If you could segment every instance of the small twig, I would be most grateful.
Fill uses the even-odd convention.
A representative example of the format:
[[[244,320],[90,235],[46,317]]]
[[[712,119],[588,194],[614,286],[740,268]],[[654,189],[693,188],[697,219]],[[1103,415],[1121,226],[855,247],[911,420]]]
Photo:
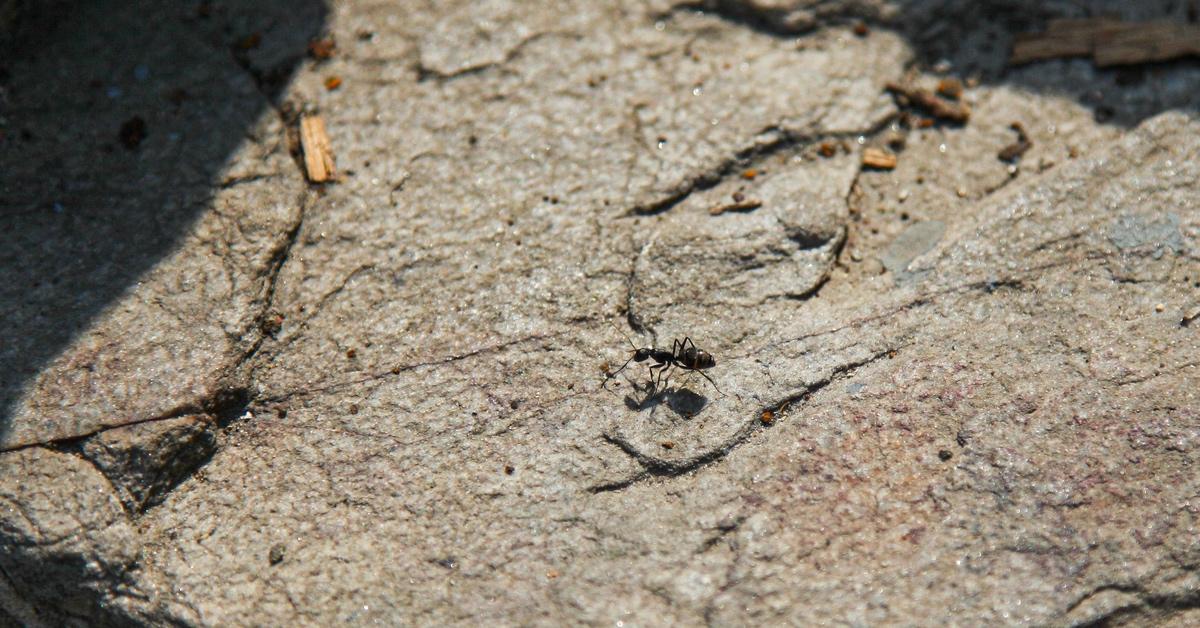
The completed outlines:
[[[709,213],[715,216],[727,212],[745,212],[757,209],[763,205],[762,200],[752,199],[745,199],[715,206],[709,209]]]
[[[938,96],[932,91],[894,82],[890,82],[886,85],[886,89],[896,95],[902,100],[901,104],[910,104],[923,110],[936,118],[961,124],[967,122],[970,116],[971,110],[965,103],[953,102]]]

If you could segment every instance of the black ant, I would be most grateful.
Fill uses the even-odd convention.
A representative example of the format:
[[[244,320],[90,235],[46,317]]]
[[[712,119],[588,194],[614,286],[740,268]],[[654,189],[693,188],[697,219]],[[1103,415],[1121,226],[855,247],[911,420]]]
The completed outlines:
[[[706,379],[719,393],[724,394],[715,383],[703,370],[716,366],[716,359],[707,352],[699,349],[688,336],[682,341],[675,339],[670,350],[648,347],[638,348],[625,334],[621,332],[634,351],[629,360],[605,379],[605,384],[627,367],[630,362],[644,362],[651,359],[656,363],[648,366],[654,390],[665,384],[670,379],[669,371],[671,367],[698,373]]]

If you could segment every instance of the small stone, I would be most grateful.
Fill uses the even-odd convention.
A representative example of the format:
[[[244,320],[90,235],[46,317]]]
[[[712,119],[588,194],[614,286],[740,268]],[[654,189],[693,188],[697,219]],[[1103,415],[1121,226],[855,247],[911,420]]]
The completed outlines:
[[[146,137],[147,133],[147,126],[143,118],[139,116],[134,116],[123,123],[120,128],[119,133],[119,139],[121,143],[126,149],[131,150],[136,149]]]
[[[308,45],[308,53],[311,58],[318,60],[326,60],[331,58],[334,54],[336,50],[336,42],[331,38],[326,38],[310,41]]]
[[[939,95],[956,100],[962,96],[963,90],[963,85],[961,81],[953,77],[948,77],[939,81],[936,90]]]

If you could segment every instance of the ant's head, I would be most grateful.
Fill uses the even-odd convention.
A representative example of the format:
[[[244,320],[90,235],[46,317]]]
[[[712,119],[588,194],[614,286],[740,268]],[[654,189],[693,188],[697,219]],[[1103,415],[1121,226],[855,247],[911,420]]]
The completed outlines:
[[[714,367],[716,364],[715,358],[707,352],[700,350],[698,350],[695,355],[695,368],[700,369],[706,369]]]

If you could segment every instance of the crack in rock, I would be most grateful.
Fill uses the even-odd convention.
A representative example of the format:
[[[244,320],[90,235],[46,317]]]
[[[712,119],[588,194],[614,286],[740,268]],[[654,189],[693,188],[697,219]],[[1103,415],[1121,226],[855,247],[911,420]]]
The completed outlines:
[[[439,366],[502,351],[511,347],[532,342],[562,337],[564,332],[550,334],[536,334],[500,343],[465,353],[442,357],[437,359],[393,367],[348,380],[317,386],[309,385],[300,390],[288,391],[256,400],[256,405],[277,404],[299,397],[308,397],[316,394],[329,392],[352,386],[379,380],[424,367]]]
[[[877,21],[888,16],[866,4],[821,1],[804,3],[797,2],[794,6],[758,0],[690,0],[673,5],[668,11],[658,14],[657,19],[668,19],[681,12],[706,13],[714,15],[727,22],[767,36],[778,38],[790,38],[816,29],[824,22],[845,21],[849,18]]]
[[[249,388],[236,386],[221,388],[209,396],[199,400],[182,404],[161,414],[104,426],[88,432],[68,437],[41,441],[0,449],[0,454],[38,447],[57,447],[68,446],[105,432],[147,424],[173,420],[195,415],[212,417],[222,426],[245,414],[251,400]]]
[[[911,310],[932,304],[944,297],[979,291],[990,294],[1002,289],[1023,290],[1029,288],[1024,278],[1033,277],[1040,271],[1074,263],[1079,260],[1067,260],[1028,269],[1019,276],[999,279],[978,280],[923,294],[904,302],[874,312],[859,318],[845,325],[815,331],[776,341],[744,353],[732,355],[731,358],[741,359],[757,356],[765,352],[773,352],[787,345],[860,327],[868,324],[886,320]],[[1102,257],[1092,257],[1091,259],[1102,259]]]
[[[504,66],[517,58],[527,46],[541,39],[552,36],[559,36],[578,39],[578,35],[567,32],[545,31],[529,35],[504,52],[501,59],[486,61],[461,67],[448,72],[433,68],[431,63],[422,60],[419,50],[417,55],[416,68],[417,82],[423,82],[433,80],[444,82],[468,76],[480,74],[490,70]]]
[[[714,448],[696,455],[678,460],[667,460],[644,453],[619,432],[607,432],[602,435],[604,441],[614,445],[640,465],[643,471],[625,479],[591,486],[586,490],[593,494],[623,490],[645,480],[655,477],[675,478],[723,460],[734,450],[751,439],[753,435],[768,427],[762,423],[760,410],[753,419],[745,423],[730,437]],[[827,377],[806,386],[802,391],[768,406],[765,410],[777,413],[784,408],[798,405],[836,380],[851,376],[857,370],[881,359],[895,355],[899,347],[877,352],[861,360],[834,368]]]
[[[1154,624],[1161,623],[1175,615],[1200,608],[1200,593],[1194,590],[1160,593],[1147,591],[1143,585],[1136,583],[1111,583],[1098,586],[1086,592],[1069,605],[1065,613],[1070,615],[1091,602],[1111,607],[1089,616],[1079,618],[1071,625],[1080,626],[1096,626]]]
[[[631,261],[630,268],[627,275],[625,300],[626,320],[631,329],[640,335],[644,336],[649,332],[653,342],[657,342],[657,333],[654,329],[647,326],[642,316],[638,314],[634,306],[636,298],[637,272],[638,265],[656,241],[657,233],[642,246],[638,248]]]
[[[230,377],[237,377],[236,373],[255,356],[269,335],[267,323],[273,308],[279,278],[297,242],[305,221],[306,214],[309,208],[310,197],[308,192],[303,192],[299,199],[296,219],[286,232],[285,237],[268,261],[262,299],[262,304],[247,330],[243,332],[242,337],[252,333],[256,336],[250,347],[239,356],[226,371]]]
[[[737,175],[748,166],[783,151],[817,145],[824,142],[852,139],[862,136],[873,137],[884,131],[895,118],[895,114],[885,116],[867,129],[824,133],[806,133],[781,127],[780,124],[773,124],[754,134],[753,138],[760,138],[753,145],[736,150],[733,154],[710,169],[695,174],[666,191],[662,198],[635,206],[626,213],[624,217],[655,215],[667,212],[689,198],[692,194],[710,189],[732,176]]]

